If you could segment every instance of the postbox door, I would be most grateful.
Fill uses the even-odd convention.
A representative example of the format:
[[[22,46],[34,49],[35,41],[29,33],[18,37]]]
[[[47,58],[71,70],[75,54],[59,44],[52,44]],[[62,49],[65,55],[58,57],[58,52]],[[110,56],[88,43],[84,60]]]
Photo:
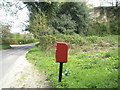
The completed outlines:
[[[68,45],[67,44],[58,42],[57,44],[56,42],[56,62],[67,62],[68,56]]]

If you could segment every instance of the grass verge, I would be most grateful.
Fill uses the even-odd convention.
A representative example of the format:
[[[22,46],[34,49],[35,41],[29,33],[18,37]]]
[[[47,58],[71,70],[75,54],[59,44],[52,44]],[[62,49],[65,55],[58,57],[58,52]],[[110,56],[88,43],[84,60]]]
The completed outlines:
[[[42,51],[39,45],[31,49],[27,55],[27,59],[36,66],[39,71],[43,71],[47,76],[47,80],[49,80],[50,81],[53,88],[117,88],[118,86],[118,69],[120,69],[118,62],[119,57],[118,56],[118,48],[111,47],[111,44],[110,47],[102,47],[94,46],[95,50],[89,48],[92,46],[82,46],[79,48],[69,49],[69,52],[68,63],[64,63],[63,70],[63,77],[62,82],[58,83],[58,77],[59,63],[56,63],[55,60],[55,48],[53,48],[47,51]]]
[[[4,49],[8,49],[12,47],[9,45],[0,45],[0,50]]]

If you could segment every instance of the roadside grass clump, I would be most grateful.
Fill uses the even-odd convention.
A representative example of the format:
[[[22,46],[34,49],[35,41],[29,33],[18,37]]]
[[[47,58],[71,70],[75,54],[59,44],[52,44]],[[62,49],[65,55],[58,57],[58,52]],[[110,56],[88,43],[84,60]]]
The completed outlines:
[[[55,60],[55,48],[53,48],[53,47],[47,50],[43,50],[41,45],[40,47],[40,45],[33,48],[28,52],[26,56],[29,61],[34,64],[39,71],[42,72],[47,75],[47,80],[50,81],[51,86],[54,88],[118,88],[118,80],[119,82],[118,73],[118,69],[120,68],[118,64],[119,57],[118,54],[118,48],[114,48],[116,49],[110,51],[98,52],[88,51],[90,52],[83,52],[81,49],[81,46],[74,48],[69,48],[69,50],[68,63],[64,63],[63,70],[63,77],[62,82],[58,82],[59,67],[59,63],[56,63]],[[99,41],[104,39],[106,41],[110,38],[106,39],[102,38],[104,37],[98,37],[98,38],[95,42],[91,40],[91,44],[95,43],[96,41],[96,45]],[[86,46],[88,42],[85,38],[87,37],[79,37],[82,38],[87,41],[83,41],[87,43],[85,43]],[[114,39],[110,40],[113,42],[115,43],[117,41],[112,41],[112,40],[116,40]],[[111,46],[107,47],[104,49],[111,47]],[[83,50],[85,48],[83,47],[82,47]],[[69,42],[69,41],[70,40],[66,41]],[[99,46],[98,44],[97,48]],[[55,38],[54,40],[56,41]],[[59,40],[61,41],[60,38]],[[88,46],[89,48],[89,43]],[[96,36],[95,38],[97,38]],[[77,37],[78,39],[78,36]]]
[[[0,50],[4,49],[8,49],[12,47],[9,45],[0,45]]]

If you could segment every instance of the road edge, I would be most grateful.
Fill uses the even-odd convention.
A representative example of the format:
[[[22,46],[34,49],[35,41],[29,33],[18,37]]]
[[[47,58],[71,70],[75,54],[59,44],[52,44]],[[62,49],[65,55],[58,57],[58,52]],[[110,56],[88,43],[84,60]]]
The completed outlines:
[[[7,80],[9,80],[18,72],[12,72],[15,71],[16,66],[17,67],[19,66],[17,66],[19,62],[21,59],[22,57],[22,59],[26,59],[27,60],[25,57],[28,52],[29,51],[25,52],[25,54],[24,54],[17,59],[13,66],[12,68],[11,66],[11,71],[8,73],[10,74],[8,74],[3,78],[2,79],[0,83],[0,90],[2,90],[2,88],[6,87],[4,88],[9,87],[7,86],[11,83]],[[23,69],[23,68],[22,67],[22,69]],[[9,82],[9,83],[8,84],[8,82]]]

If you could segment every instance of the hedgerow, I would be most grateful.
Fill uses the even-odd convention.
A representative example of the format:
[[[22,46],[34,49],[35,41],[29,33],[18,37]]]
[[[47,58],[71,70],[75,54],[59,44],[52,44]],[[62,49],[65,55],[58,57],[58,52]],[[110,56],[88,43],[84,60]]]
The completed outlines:
[[[68,44],[69,48],[76,48],[80,46],[82,46],[94,44],[98,44],[100,46],[101,45],[102,46],[106,46],[104,47],[111,45],[112,45],[118,42],[118,36],[116,35],[112,35],[112,37],[114,37],[115,38],[111,39],[111,36],[99,37],[97,36],[91,36],[85,37],[77,35],[68,35],[58,34],[60,35],[57,34],[55,35],[51,35],[41,36],[39,39],[40,45],[44,51],[45,50],[47,49],[47,50],[52,48],[53,47],[54,47],[56,42],[63,42]]]

